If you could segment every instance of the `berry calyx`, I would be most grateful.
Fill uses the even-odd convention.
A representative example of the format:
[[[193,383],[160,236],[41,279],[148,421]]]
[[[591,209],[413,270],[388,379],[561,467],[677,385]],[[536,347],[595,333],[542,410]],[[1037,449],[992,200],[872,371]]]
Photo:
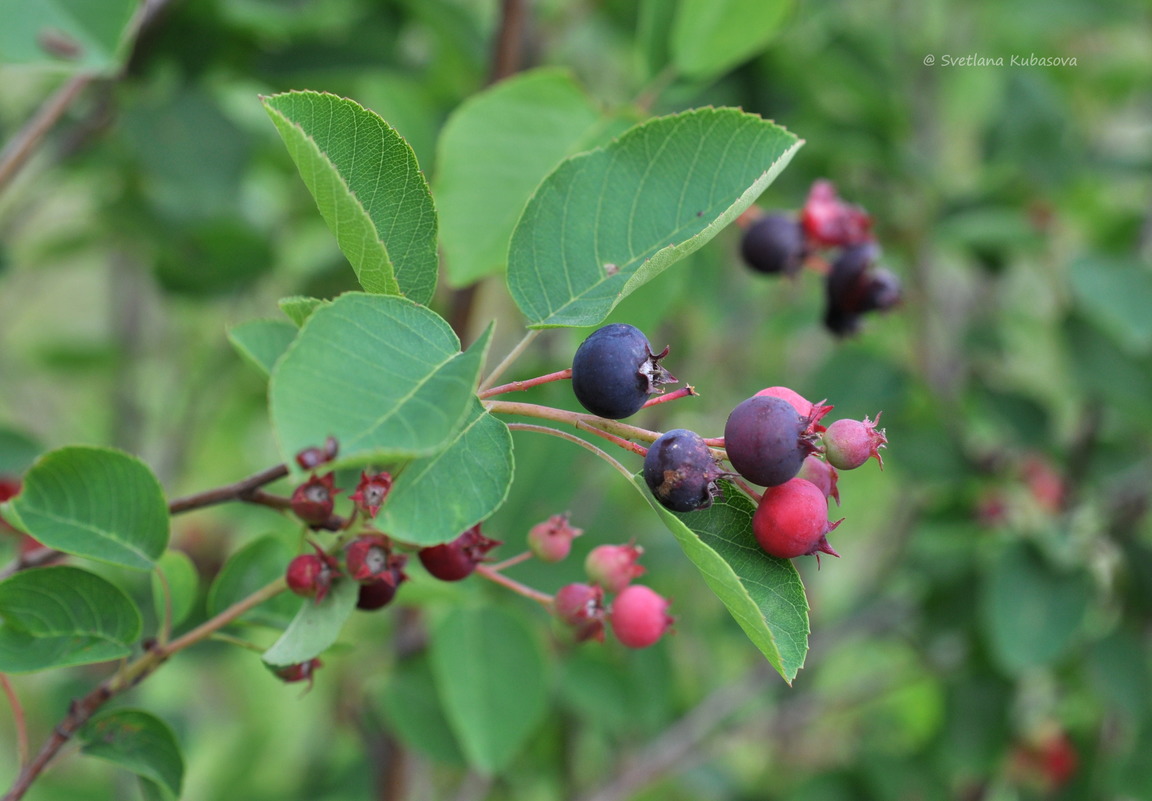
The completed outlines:
[[[601,587],[609,593],[618,593],[628,586],[632,580],[644,574],[647,570],[636,562],[643,552],[642,548],[629,544],[624,545],[600,545],[591,550],[585,560],[585,570],[592,583]]]
[[[381,535],[361,535],[353,540],[346,548],[345,561],[349,577],[361,582],[372,582],[380,580],[388,582],[395,581],[396,574],[405,564],[407,560],[406,554],[393,554],[391,542],[388,537]]]
[[[451,542],[421,549],[418,554],[422,564],[431,575],[443,581],[459,581],[470,575],[490,550],[503,543],[486,537],[482,534],[479,523],[464,532]]]
[[[670,602],[648,587],[641,585],[629,585],[613,601],[608,614],[608,620],[616,637],[625,646],[631,648],[646,648],[658,642],[675,620],[667,612]]]
[[[649,447],[644,460],[644,478],[657,501],[672,511],[688,512],[709,507],[719,492],[715,482],[724,475],[704,440],[697,433],[684,429],[673,429],[663,434]]]
[[[790,388],[781,386],[772,386],[759,391],[755,396],[768,396],[777,397],[788,402],[808,423],[804,431],[811,433],[824,431],[825,427],[819,424],[820,420],[828,414],[834,407],[833,405],[825,405],[823,401],[814,404]]]
[[[293,513],[304,522],[312,526],[322,525],[331,517],[334,507],[334,495],[340,491],[334,488],[334,472],[329,472],[324,477],[311,476],[307,481],[296,488],[291,497],[290,502]]]
[[[879,450],[887,445],[885,429],[875,429],[881,415],[879,414],[874,422],[866,418],[862,421],[847,419],[837,420],[830,425],[823,435],[823,443],[826,457],[829,463],[836,468],[845,470],[854,469],[862,465],[871,457],[875,457],[883,469],[883,460]]]
[[[610,324],[594,331],[579,347],[573,358],[571,379],[574,393],[581,405],[590,413],[609,419],[622,419],[630,416],[640,409],[660,385],[677,381],[659,362],[667,355],[668,349],[658,354],[653,353],[650,343],[640,330],[628,324]]]
[[[806,432],[813,418],[801,416],[789,401],[770,395],[756,395],[740,403],[731,413],[726,423],[724,437],[727,456],[736,472],[753,483],[765,486],[781,485],[797,474],[806,456],[816,451],[813,436]]]
[[[740,247],[743,260],[748,267],[760,273],[794,275],[801,269],[805,252],[803,230],[797,220],[784,214],[769,213],[761,216],[749,225],[742,236]]]
[[[768,554],[781,558],[792,558],[805,555],[818,555],[822,553],[839,556],[828,543],[826,535],[838,526],[841,521],[830,523],[827,518],[828,514],[827,499],[818,487],[805,479],[794,478],[778,486],[768,488],[764,493],[753,517],[753,532],[759,544]]]
[[[375,518],[391,489],[393,484],[393,479],[390,473],[386,471],[374,474],[363,471],[355,492],[349,496],[359,510],[366,514],[371,518]]]
[[[273,668],[272,672],[286,683],[294,683],[304,681],[308,681],[308,690],[312,689],[315,671],[324,665],[322,661],[317,657],[308,661],[291,665]]]
[[[313,543],[315,553],[298,555],[289,562],[285,576],[288,587],[292,592],[303,597],[314,597],[318,603],[322,601],[330,589],[335,578],[340,575],[339,563]]]
[[[810,455],[805,458],[797,477],[810,481],[819,488],[826,498],[834,499],[839,506],[840,502],[837,484],[838,480],[838,474],[835,468],[815,455]]]
[[[561,561],[567,557],[570,552],[572,540],[583,533],[582,529],[575,528],[570,524],[568,514],[555,515],[531,528],[528,534],[528,547],[533,554],[542,561],[552,563]]]
[[[604,620],[603,591],[602,587],[581,583],[573,583],[560,588],[553,597],[552,606],[553,616],[572,629],[577,643],[592,639],[604,641]]]
[[[331,461],[338,455],[338,441],[333,437],[329,436],[322,447],[314,447],[306,448],[297,453],[295,459],[298,465],[305,470],[313,470],[321,465]]]

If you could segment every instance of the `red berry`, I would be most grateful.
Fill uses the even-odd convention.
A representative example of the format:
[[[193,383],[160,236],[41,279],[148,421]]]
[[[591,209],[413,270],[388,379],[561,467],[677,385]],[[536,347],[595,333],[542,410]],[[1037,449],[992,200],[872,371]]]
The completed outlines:
[[[871,217],[860,207],[844,203],[839,197],[833,183],[825,179],[813,182],[801,214],[801,224],[805,235],[812,245],[826,247],[851,246],[871,241]]]
[[[807,419],[808,424],[805,430],[810,433],[823,431],[826,427],[819,425],[819,421],[835,407],[831,405],[824,405],[823,401],[817,404],[811,402],[790,388],[781,386],[775,386],[766,388],[756,393],[756,396],[769,396],[776,397],[789,402],[802,417]]]
[[[809,455],[805,460],[797,477],[811,482],[819,488],[826,498],[833,498],[839,506],[840,500],[837,486],[838,478],[838,473],[836,469],[815,455]]]
[[[567,557],[570,551],[572,540],[583,533],[583,530],[571,526],[567,515],[554,515],[547,520],[533,526],[528,533],[528,546],[532,553],[542,561],[552,563],[561,561]]]
[[[445,581],[456,581],[464,579],[474,571],[477,564],[483,560],[489,550],[502,543],[481,535],[480,524],[476,524],[451,542],[421,549],[419,553],[420,561],[431,575]]]
[[[296,454],[296,462],[303,470],[312,470],[321,465],[331,461],[335,458],[338,452],[338,444],[336,439],[330,436],[326,440],[323,447],[312,447],[304,449]]]
[[[394,568],[388,577],[360,584],[357,603],[356,605],[358,609],[369,611],[379,609],[389,604],[394,598],[401,583],[407,579],[406,574],[398,568]]]
[[[827,460],[834,467],[845,470],[857,468],[866,462],[868,458],[875,457],[883,469],[883,461],[878,449],[885,447],[887,441],[885,430],[874,428],[880,417],[879,413],[875,422],[866,418],[862,421],[844,419],[833,422],[823,434],[823,444]]]
[[[289,589],[296,594],[306,597],[315,597],[317,602],[322,601],[331,587],[333,580],[340,574],[338,562],[313,543],[315,553],[298,555],[289,563],[286,573],[286,579]]]
[[[318,657],[305,662],[274,668],[273,673],[287,683],[307,681],[311,690],[314,679],[314,672],[324,664]]]
[[[374,518],[391,490],[393,483],[393,479],[390,473],[384,472],[373,474],[363,471],[360,481],[354,493],[349,496],[359,509],[370,517]]]
[[[600,641],[604,640],[603,625],[604,614],[603,603],[603,588],[582,583],[575,583],[564,586],[557,591],[553,599],[553,615],[572,629],[578,642],[594,639]]]
[[[613,601],[609,614],[609,620],[614,633],[621,643],[630,648],[643,648],[651,646],[661,638],[675,620],[666,613],[670,602],[648,587],[641,585],[632,585],[625,588]]]
[[[339,492],[334,486],[334,473],[330,472],[323,477],[311,476],[307,481],[296,488],[291,497],[291,509],[304,522],[314,526],[322,525],[332,516],[334,505],[333,496]]]
[[[585,569],[592,583],[604,588],[608,593],[619,593],[635,578],[643,575],[647,570],[636,562],[644,550],[638,546],[628,545],[603,545],[592,548],[585,560]]]
[[[391,542],[385,535],[361,535],[353,540],[346,548],[345,560],[349,575],[354,579],[361,582],[371,582],[379,580],[391,581],[395,571],[404,567],[407,557],[402,554],[393,554]]]
[[[824,553],[839,556],[827,542],[826,535],[842,522],[829,523],[826,497],[818,487],[806,479],[794,478],[783,484],[766,490],[753,517],[753,531],[761,547],[772,556],[787,558]]]

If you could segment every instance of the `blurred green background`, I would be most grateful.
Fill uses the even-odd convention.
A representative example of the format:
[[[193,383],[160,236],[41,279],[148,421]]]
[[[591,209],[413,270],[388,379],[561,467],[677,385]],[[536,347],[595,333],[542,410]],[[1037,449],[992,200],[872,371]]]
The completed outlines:
[[[769,799],[846,801],[1152,798],[1152,536],[1147,517],[1152,461],[1152,8],[1137,0],[976,3],[657,2],[526,1],[520,67],[564,66],[602,107],[627,117],[730,104],[775,120],[808,142],[759,201],[763,208],[798,209],[813,179],[826,178],[873,215],[885,265],[905,283],[904,306],[868,320],[860,336],[838,342],[821,327],[822,287],[816,274],[789,283],[749,272],[738,260],[735,227],[631,297],[612,314],[673,349],[665,364],[702,396],[651,409],[640,424],[719,435],[731,407],[760,388],[783,383],[851,418],[882,412],[890,441],[882,473],[873,462],[841,478],[837,560],[799,560],[812,608],[812,652],[792,689],[772,673],[634,490],[582,449],[517,433],[514,493],[484,529],[515,554],[530,525],[565,509],[586,532],[565,564],[516,567],[510,575],[548,592],[581,576],[582,555],[595,544],[634,539],[644,547],[650,585],[673,599],[678,633],[648,651],[627,652],[616,643],[550,647],[551,713],[507,775],[489,779],[469,772],[438,714],[421,646],[427,610],[488,595],[549,631],[546,615],[493,586],[443,587],[418,574],[387,613],[357,618],[307,694],[271,679],[252,652],[206,644],[176,659],[127,698],[171,722],[186,752],[186,799]],[[299,87],[345,94],[379,113],[408,139],[428,176],[436,176],[436,137],[449,113],[488,83],[502,5],[494,0],[204,0],[167,3],[135,44],[90,53],[97,71],[127,58],[122,76],[91,81],[0,200],[0,424],[9,471],[19,471],[16,434],[46,449],[72,443],[112,444],[145,457],[173,496],[237,479],[276,462],[262,380],[227,344],[228,326],[277,313],[276,299],[292,294],[332,296],[356,284],[256,97]],[[265,508],[224,508],[177,517],[172,542],[192,555],[206,583],[228,554],[261,533],[295,536],[295,526]],[[0,37],[1,58],[0,77],[0,139],[8,141],[77,65],[15,48],[14,25]],[[93,667],[17,678],[34,744],[104,672]],[[35,800],[126,798],[137,792],[128,774],[68,755],[28,795]],[[467,297],[442,282],[434,308],[448,316],[470,301],[465,342],[497,319],[496,355],[521,337],[520,317],[497,276]],[[564,368],[586,330],[544,334],[509,376],[521,378]],[[13,716],[0,712],[0,784],[15,774]],[[529,399],[575,409],[566,387],[549,385]],[[723,39],[748,14],[749,47]],[[710,6],[713,29],[677,21]],[[106,18],[124,20],[134,4],[108,0]],[[0,15],[17,21],[28,5],[7,0]],[[1030,57],[1075,60],[1062,66],[1030,65]]]

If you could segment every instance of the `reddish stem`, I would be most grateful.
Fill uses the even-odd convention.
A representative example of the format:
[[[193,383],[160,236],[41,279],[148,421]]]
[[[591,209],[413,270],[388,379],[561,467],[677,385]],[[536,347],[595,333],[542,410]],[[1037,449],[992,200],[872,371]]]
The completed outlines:
[[[497,563],[487,565],[489,570],[498,572],[533,558],[533,554],[529,551],[524,552]]]
[[[562,380],[571,379],[572,373],[571,367],[566,369],[534,378],[512,382],[485,390],[479,393],[478,397],[483,399],[509,392],[521,391],[547,383]]]
[[[476,573],[525,597],[547,606],[552,603],[552,596],[535,590],[508,577],[488,566],[480,564],[476,568]]]
[[[577,429],[586,430],[599,436],[615,444],[624,449],[643,457],[647,455],[648,449],[640,445],[608,432],[580,420],[576,425]]]
[[[646,401],[642,408],[646,408],[671,401],[690,396],[698,396],[699,393],[690,385],[666,394],[656,396]]]
[[[12,710],[14,724],[17,736],[17,748],[18,764],[22,768],[27,764],[29,756],[29,747],[26,724],[26,720],[23,708],[7,675],[0,673],[0,685],[3,689]]]

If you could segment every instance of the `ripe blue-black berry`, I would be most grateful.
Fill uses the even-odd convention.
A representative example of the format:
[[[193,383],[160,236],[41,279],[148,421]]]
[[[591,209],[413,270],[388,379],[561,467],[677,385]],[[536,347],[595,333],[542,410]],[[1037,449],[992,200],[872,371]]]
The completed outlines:
[[[889,271],[874,266],[879,252],[874,244],[869,243],[845,248],[832,264],[827,276],[826,287],[825,325],[833,333],[839,336],[849,336],[859,330],[861,314],[872,311],[884,311],[891,308],[901,301],[902,291],[899,279]]]
[[[644,461],[644,478],[655,498],[668,509],[679,512],[687,512],[706,508],[711,505],[718,491],[714,481],[723,475],[704,440],[697,433],[684,429],[674,429],[665,433],[650,446]]]
[[[622,419],[630,416],[640,409],[659,385],[677,381],[658,363],[667,353],[654,354],[648,340],[640,330],[628,324],[610,324],[595,331],[580,345],[574,357],[572,367],[572,385],[576,398],[587,411],[604,418]]]
[[[744,261],[751,269],[763,273],[793,275],[801,269],[805,250],[803,232],[798,221],[784,214],[770,213],[757,218],[745,231],[741,241],[741,254]]]
[[[777,486],[796,476],[806,456],[816,451],[811,435],[806,433],[809,421],[800,415],[787,400],[768,395],[757,395],[744,401],[733,410],[726,422],[724,440],[728,458],[736,472],[751,482],[764,486]]]

